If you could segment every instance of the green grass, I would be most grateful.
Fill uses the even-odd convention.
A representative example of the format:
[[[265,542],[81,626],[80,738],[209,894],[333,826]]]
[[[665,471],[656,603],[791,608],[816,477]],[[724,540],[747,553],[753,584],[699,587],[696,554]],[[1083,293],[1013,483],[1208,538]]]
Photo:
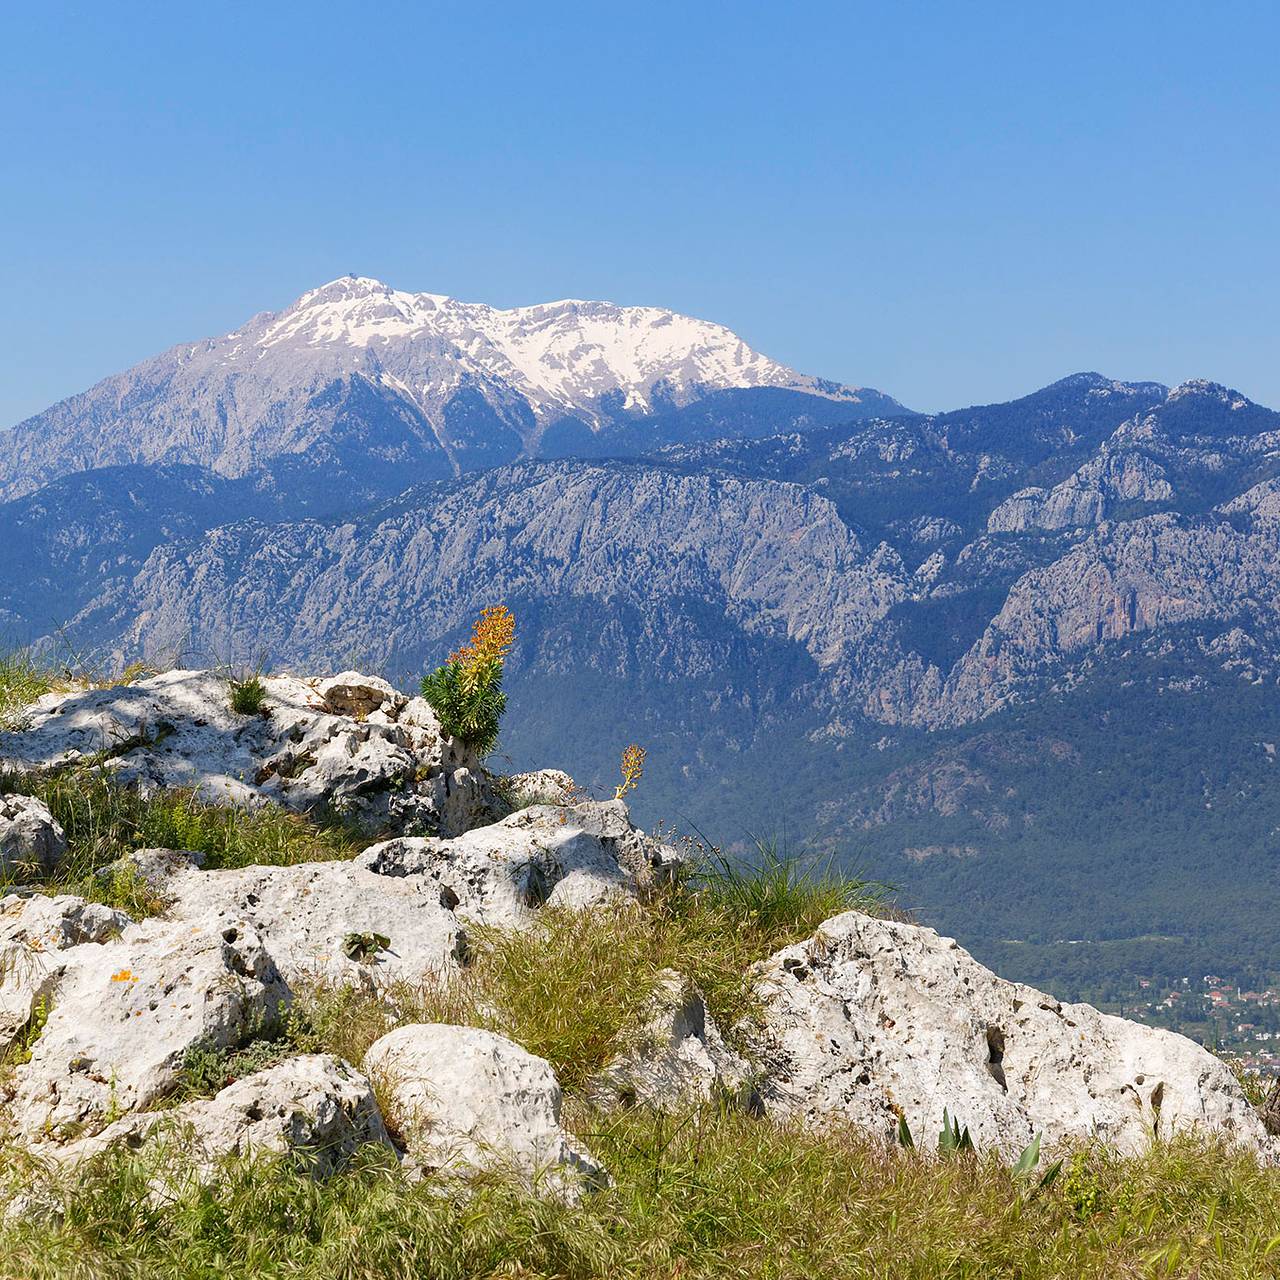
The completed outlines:
[[[1215,1280],[1275,1275],[1280,1261],[1280,1174],[1223,1148],[1180,1141],[1128,1162],[1086,1149],[1073,1161],[1071,1174],[1035,1196],[995,1161],[974,1157],[940,1159],[877,1144],[834,1125],[810,1133],[707,1106],[672,1119],[637,1110],[606,1115],[570,1107],[567,1120],[610,1170],[616,1184],[576,1209],[537,1201],[498,1181],[480,1182],[466,1199],[448,1195],[432,1183],[407,1184],[388,1153],[368,1148],[346,1171],[321,1184],[297,1175],[283,1159],[229,1160],[212,1186],[183,1178],[180,1152],[117,1153],[61,1178],[41,1172],[16,1153],[0,1156],[0,1175],[57,1204],[57,1216],[12,1219],[0,1225],[0,1276],[38,1280],[106,1277],[313,1277],[325,1280],[397,1280],[496,1276],[684,1280],[700,1277],[827,1277],[1067,1280],[1170,1276]],[[151,1191],[160,1170],[172,1196]]]
[[[0,652],[0,731],[22,728],[22,710],[57,686],[53,673],[41,665],[26,651]]]
[[[230,702],[232,710],[237,714],[245,716],[257,715],[262,712],[267,694],[266,686],[258,673],[241,680],[235,679],[229,680]]]
[[[145,884],[127,869],[106,869],[131,850],[154,847],[187,850],[203,854],[208,868],[233,868],[251,865],[285,865],[353,856],[366,841],[341,824],[318,822],[275,805],[251,807],[212,804],[185,790],[167,790],[144,796],[135,789],[121,786],[100,770],[79,767],[40,774],[0,774],[0,791],[26,793],[41,798],[66,832],[69,850],[52,874],[37,881],[52,891],[77,892],[132,912],[155,911],[157,904],[147,897]],[[31,876],[16,878],[34,884]]]

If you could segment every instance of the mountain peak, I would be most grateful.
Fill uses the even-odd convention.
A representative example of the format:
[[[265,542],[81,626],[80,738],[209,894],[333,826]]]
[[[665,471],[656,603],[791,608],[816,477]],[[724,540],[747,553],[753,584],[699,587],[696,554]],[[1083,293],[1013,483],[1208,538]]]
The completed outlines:
[[[307,291],[282,310],[260,313],[230,333],[202,342],[181,344],[19,425],[0,451],[0,494],[18,496],[55,477],[90,466],[175,460],[209,466],[229,476],[242,475],[275,457],[304,455],[329,429],[362,432],[376,419],[388,459],[420,448],[433,451],[456,473],[539,451],[545,433],[563,422],[590,435],[686,407],[719,391],[781,390],[851,406],[850,418],[902,410],[884,394],[821,381],[768,358],[722,325],[654,307],[572,299],[504,309],[438,294],[403,291],[373,277],[348,274]]]
[[[1170,390],[1167,398],[1170,402],[1193,397],[1214,400],[1235,409],[1245,408],[1253,403],[1239,391],[1208,379],[1198,378],[1184,381]]]

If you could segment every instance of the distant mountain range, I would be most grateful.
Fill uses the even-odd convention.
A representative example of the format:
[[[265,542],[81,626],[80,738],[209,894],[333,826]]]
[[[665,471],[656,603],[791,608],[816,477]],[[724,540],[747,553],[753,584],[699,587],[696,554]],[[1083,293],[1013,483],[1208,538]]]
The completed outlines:
[[[626,741],[648,745],[651,767],[636,801],[646,819],[688,820],[729,841],[750,828],[806,837],[902,887],[904,898],[987,960],[1070,996],[1121,973],[1203,971],[1249,975],[1280,967],[1280,790],[1273,781],[1280,735],[1280,415],[1209,381],[1169,388],[1079,373],[1016,401],[924,417],[882,393],[805,377],[754,352],[724,328],[653,309],[571,301],[503,312],[349,277],[219,339],[178,347],[0,434],[0,628],[13,638],[113,655],[378,667],[407,684],[455,645],[478,608],[502,599],[521,621],[504,749],[515,763],[567,762],[583,782],[605,786]]]
[[[288,480],[319,467],[341,471],[367,494],[537,455],[551,456],[718,435],[759,434],[780,422],[833,421],[903,411],[898,402],[874,390],[844,387],[800,374],[761,355],[724,327],[659,309],[570,300],[504,311],[433,294],[400,292],[376,280],[349,276],[308,292],[280,313],[262,313],[223,337],[179,345],[54,406],[0,437],[0,497],[18,498],[55,479],[92,468],[133,463],[198,465],[232,478],[275,468]]]

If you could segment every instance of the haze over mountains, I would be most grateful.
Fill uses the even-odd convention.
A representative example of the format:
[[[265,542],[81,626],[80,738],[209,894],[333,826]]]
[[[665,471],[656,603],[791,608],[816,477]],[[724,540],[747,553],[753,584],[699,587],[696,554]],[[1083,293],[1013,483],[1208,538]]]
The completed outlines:
[[[1280,415],[1210,381],[1167,387],[1079,373],[1012,403],[916,416],[883,392],[841,386],[779,366],[721,327],[654,309],[575,301],[502,311],[347,277],[217,339],[178,346],[0,435],[0,627],[13,639],[133,656],[378,667],[407,683],[452,647],[480,606],[505,600],[521,620],[507,751],[518,764],[563,761],[586,783],[606,781],[626,741],[646,743],[652,767],[637,801],[645,818],[687,819],[728,841],[752,827],[811,837],[902,887],[908,900],[986,959],[1066,993],[1113,969],[1195,964],[1251,973],[1280,941],[1276,677],[1280,638]]]

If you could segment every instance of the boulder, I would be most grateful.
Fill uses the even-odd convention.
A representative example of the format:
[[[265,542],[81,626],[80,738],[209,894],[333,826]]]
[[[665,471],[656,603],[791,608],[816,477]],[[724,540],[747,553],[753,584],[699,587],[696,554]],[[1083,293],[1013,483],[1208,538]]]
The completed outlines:
[[[128,1115],[95,1135],[51,1150],[48,1154],[63,1166],[89,1158],[119,1144],[133,1149],[169,1140],[193,1161],[200,1177],[211,1176],[219,1159],[260,1153],[291,1153],[312,1176],[325,1177],[340,1168],[360,1145],[371,1142],[391,1146],[370,1082],[347,1063],[330,1055],[301,1055],[236,1081],[209,1099],[193,1100],[165,1112]]]
[[[67,966],[66,950],[83,944],[105,942],[132,922],[123,912],[70,895],[55,896],[10,894],[0,899],[0,1054],[4,1053],[31,1020],[42,1001],[46,1007]]]
[[[759,1047],[759,1092],[766,1112],[820,1124],[834,1117],[890,1139],[903,1116],[918,1145],[934,1145],[946,1112],[970,1131],[975,1144],[1014,1157],[1039,1133],[1046,1144],[1096,1138],[1125,1155],[1144,1151],[1151,1142],[1190,1129],[1256,1148],[1266,1144],[1263,1126],[1227,1066],[1185,1037],[1104,1014],[1085,1004],[1064,1004],[1035,989],[1000,979],[952,941],[926,928],[849,912],[827,921],[809,940],[783,949],[758,968],[767,1019]]]
[[[672,1109],[717,1096],[741,1102],[748,1102],[750,1070],[746,1060],[726,1045],[699,991],[674,969],[661,972],[647,1019],[632,1048],[605,1067],[592,1083],[591,1094],[598,1105],[642,1105],[658,1109]]]
[[[561,1090],[550,1064],[498,1034],[469,1027],[434,1024],[401,1026],[375,1042],[367,1052],[362,1067],[378,1089],[390,1122],[406,1145],[406,1163],[415,1173],[462,1176],[479,1171],[507,1172],[526,1185],[557,1198],[575,1202],[585,1191],[607,1184],[606,1171],[560,1126]]]
[[[215,927],[184,921],[146,921],[128,926],[117,940],[71,947],[65,973],[58,983],[50,1015],[27,1063],[18,1067],[10,1110],[13,1127],[26,1138],[47,1137],[62,1139],[101,1129],[121,1115],[146,1109],[176,1085],[187,1052],[197,1045],[226,1049],[271,1024],[289,994],[258,934],[243,926]]]
[[[67,843],[65,833],[42,800],[26,795],[0,794],[0,877],[7,878],[23,874],[45,875],[53,869],[66,851]]]
[[[27,771],[79,762],[91,763],[145,789],[185,787],[212,801],[254,804],[272,800],[300,811],[335,811],[367,830],[453,835],[496,816],[495,801],[480,761],[466,745],[444,735],[429,705],[421,698],[407,699],[376,678],[349,672],[329,680],[303,680],[288,676],[265,676],[266,697],[262,713],[246,717],[231,709],[229,680],[218,672],[178,670],[117,687],[45,695],[31,706],[24,731],[0,734],[0,761]]]
[[[513,811],[536,804],[549,805],[569,805],[587,799],[571,776],[561,770],[545,769],[506,776],[495,780],[495,788]]]
[[[632,826],[624,802],[587,802],[567,807],[537,805],[522,809],[499,822],[451,839],[397,838],[369,847],[355,861],[381,876],[423,878],[437,884],[444,901],[453,903],[462,917],[499,925],[519,926],[545,904],[585,908],[617,897],[633,897],[670,875],[679,855]]]

